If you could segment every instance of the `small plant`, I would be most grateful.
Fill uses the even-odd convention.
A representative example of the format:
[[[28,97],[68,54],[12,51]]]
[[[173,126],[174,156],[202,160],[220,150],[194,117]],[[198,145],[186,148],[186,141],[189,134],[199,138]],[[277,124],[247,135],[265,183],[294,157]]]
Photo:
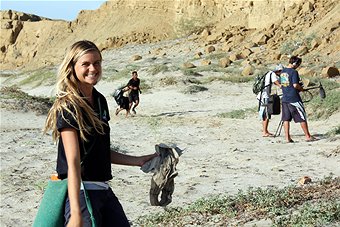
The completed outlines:
[[[197,85],[191,85],[187,87],[183,90],[181,91],[185,94],[192,94],[208,90],[209,89],[203,86]]]
[[[25,111],[33,110],[34,111],[38,114],[47,114],[47,113],[52,106],[54,101],[54,98],[49,98],[32,96],[22,91],[17,87],[15,86],[11,86],[13,87],[2,87],[0,91],[1,103],[1,107],[8,109],[12,109],[16,110]]]
[[[228,56],[228,54],[224,52],[220,53],[213,53],[209,55],[206,56],[206,59],[214,60],[218,60],[220,59]]]
[[[169,69],[167,65],[163,64],[159,64],[157,65],[153,65],[150,69],[149,67],[148,71],[151,75],[155,75],[162,72],[166,72],[170,70]]]
[[[311,42],[316,38],[316,34],[314,33],[308,34],[306,37],[304,33],[298,32],[300,33],[297,33],[294,39],[288,40],[281,45],[280,52],[282,54],[291,54],[297,49],[301,46],[303,45],[310,49],[311,45]]]
[[[183,17],[182,16],[180,20],[177,24],[176,29],[175,27],[176,31],[178,37],[182,37],[190,35],[196,33],[200,33],[207,26],[203,19],[201,18],[196,18],[186,19]]]
[[[280,218],[273,222],[278,226],[325,226],[329,224],[334,222],[339,221],[340,207],[340,203],[328,202],[324,201],[316,204],[308,202],[302,206],[299,210],[286,216]]]
[[[248,109],[234,110],[229,112],[223,113],[218,114],[217,116],[223,118],[241,119],[245,119],[248,115],[248,114],[252,114],[256,112],[255,108],[246,108]]]
[[[330,131],[326,133],[329,137],[330,136],[340,135],[340,125],[337,126],[333,129]]]
[[[240,83],[244,83],[255,80],[252,78],[254,77],[238,75],[232,75],[226,74],[222,76],[211,76],[205,79],[203,83],[209,83],[213,81],[221,81],[225,82]]]
[[[321,81],[321,83],[326,93],[326,97],[325,99],[321,99],[319,95],[319,89],[311,90],[313,97],[310,102],[305,103],[305,106],[308,113],[308,117],[312,119],[326,119],[334,113],[340,110],[339,99],[340,101],[340,92],[339,90],[340,84],[334,81],[328,80],[329,79],[325,79],[307,78],[310,79],[310,86],[318,86]]]
[[[131,70],[126,68],[127,69],[125,69],[118,71],[114,71],[111,76],[107,76],[106,78],[108,81],[112,81],[117,80],[124,78],[130,79],[131,75]]]
[[[267,188],[249,188],[246,192],[240,191],[235,195],[219,195],[203,198],[196,201],[187,207],[178,207],[167,209],[163,212],[138,218],[137,223],[142,226],[185,226],[189,220],[191,226],[209,226],[210,221],[214,220],[214,226],[226,226],[231,222],[239,221],[240,224],[256,219],[270,219],[274,226],[332,226],[340,221],[340,217],[339,188],[340,178],[327,177],[327,180],[322,180],[309,186],[303,187],[288,186],[281,189],[275,187]]]
[[[175,85],[177,84],[177,81],[175,77],[171,76],[166,76],[168,77],[161,78],[160,81],[161,84],[166,86]]]
[[[148,92],[152,87],[152,86],[143,79],[140,79],[140,90],[144,93]]]
[[[32,88],[37,87],[43,85],[52,85],[56,83],[56,77],[57,73],[54,69],[50,69],[45,68],[41,69],[28,73],[27,77],[23,80],[19,82],[19,85],[25,85],[30,84]]]
[[[340,101],[340,92],[335,90],[333,90],[328,92],[326,98],[324,99],[319,98],[321,97],[314,97],[310,102],[306,103],[306,108],[308,111],[310,118],[315,119],[326,119],[332,115],[334,113],[340,110],[339,99]]]
[[[184,75],[187,76],[200,76],[202,75],[198,73],[196,69],[184,69],[182,70]]]
[[[106,72],[104,77],[107,81],[111,81],[118,80],[123,78],[127,78],[130,79],[132,71],[138,71],[139,68],[135,65],[126,65],[125,69],[119,70],[118,70],[114,68],[109,67],[110,70],[108,71],[111,73]]]
[[[282,45],[280,49],[280,53],[283,54],[290,54],[292,53],[298,48],[296,43],[294,41],[290,40],[286,41],[282,44]]]

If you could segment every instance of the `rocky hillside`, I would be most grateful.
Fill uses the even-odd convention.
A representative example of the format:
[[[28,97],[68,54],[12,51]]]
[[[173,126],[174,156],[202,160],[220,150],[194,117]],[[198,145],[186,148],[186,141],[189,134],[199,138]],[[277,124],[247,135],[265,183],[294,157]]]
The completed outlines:
[[[81,11],[75,21],[52,20],[33,15],[12,11],[1,11],[0,60],[1,70],[22,69],[26,70],[59,64],[67,47],[76,40],[83,39],[92,40],[98,44],[102,50],[120,47],[129,43],[147,43],[191,35],[190,38],[202,46],[213,46],[214,51],[229,53],[230,57],[227,62],[243,58],[251,67],[270,61],[283,61],[291,54],[298,54],[305,57],[303,61],[324,66],[336,66],[340,57],[340,13],[340,2],[336,0],[310,0],[306,1],[294,0],[259,0],[255,1],[245,0],[183,0],[175,1],[153,0],[129,0],[125,1],[113,0],[105,3],[97,10]],[[313,71],[308,73],[313,75],[320,73]]]

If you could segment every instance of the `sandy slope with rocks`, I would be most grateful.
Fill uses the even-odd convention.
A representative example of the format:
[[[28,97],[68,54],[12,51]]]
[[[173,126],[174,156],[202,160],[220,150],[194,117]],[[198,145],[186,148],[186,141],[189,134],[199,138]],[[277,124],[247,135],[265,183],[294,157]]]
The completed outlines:
[[[249,187],[264,187],[277,186],[281,187],[291,184],[296,184],[300,177],[307,175],[315,181],[332,174],[340,177],[339,137],[327,138],[325,134],[337,126],[340,113],[334,114],[328,120],[310,121],[310,132],[321,139],[311,143],[305,142],[301,128],[296,124],[292,124],[291,133],[296,143],[286,144],[282,136],[275,138],[262,138],[261,133],[261,124],[255,113],[248,114],[245,119],[233,119],[220,117],[221,114],[235,110],[253,108],[257,105],[250,84],[238,84],[214,82],[204,86],[209,90],[194,94],[185,94],[181,92],[187,85],[180,83],[174,86],[154,87],[141,95],[141,102],[137,115],[125,118],[124,114],[114,115],[116,105],[111,95],[114,88],[128,80],[128,76],[112,82],[101,81],[96,88],[106,96],[109,104],[111,117],[110,123],[112,144],[123,152],[134,155],[140,155],[154,152],[154,145],[160,143],[173,143],[185,150],[177,167],[179,174],[175,179],[175,190],[171,207],[188,205],[199,198],[221,193],[236,193]],[[51,173],[54,173],[56,158],[56,145],[52,143],[51,135],[44,136],[41,132],[46,116],[38,116],[31,112],[10,111],[1,108],[1,129],[0,133],[1,149],[1,226],[31,226],[43,194],[43,188]],[[113,165],[112,172],[114,177],[110,184],[123,205],[129,219],[133,221],[139,216],[161,211],[163,207],[150,207],[148,193],[150,185],[151,174],[145,174],[139,168]],[[114,64],[118,68],[124,68],[132,54],[137,51],[133,47],[127,47],[104,55],[104,69]],[[151,75],[147,73],[147,63],[150,59],[144,57],[140,64],[144,65],[139,74],[144,81],[156,81],[167,75],[180,77],[179,72],[168,72]],[[22,87],[29,94],[40,95],[53,94],[53,87],[40,87],[33,89]],[[169,52],[166,58],[157,58],[158,62],[181,62],[178,58],[183,57],[186,53]],[[279,117],[275,115],[269,127],[274,133],[279,123]],[[137,50],[142,54],[146,53],[154,47],[144,46]]]

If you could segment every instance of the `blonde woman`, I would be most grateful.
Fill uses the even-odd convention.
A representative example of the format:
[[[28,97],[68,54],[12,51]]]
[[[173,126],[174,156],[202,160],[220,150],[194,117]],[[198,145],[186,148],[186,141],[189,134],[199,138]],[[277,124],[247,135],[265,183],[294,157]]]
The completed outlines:
[[[92,206],[93,212],[97,226],[130,226],[127,218],[121,205],[109,186],[108,181],[112,179],[111,170],[111,163],[134,166],[140,166],[157,155],[131,156],[115,152],[110,150],[110,128],[108,123],[110,119],[106,98],[93,87],[101,80],[102,70],[102,56],[96,45],[89,41],[83,40],[73,44],[66,55],[58,72],[57,95],[55,102],[48,114],[44,131],[52,130],[53,139],[58,141],[57,171],[59,179],[68,179],[68,194],[65,206],[65,226],[91,226],[91,221],[84,197],[84,193],[81,189],[81,180],[87,190]]]

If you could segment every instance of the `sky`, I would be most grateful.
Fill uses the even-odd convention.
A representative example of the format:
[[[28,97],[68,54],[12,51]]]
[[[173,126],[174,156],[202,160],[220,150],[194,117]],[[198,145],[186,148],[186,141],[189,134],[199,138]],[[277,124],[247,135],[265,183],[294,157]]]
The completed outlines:
[[[3,10],[9,10],[9,9],[35,15],[52,19],[61,19],[71,21],[75,19],[80,11],[84,9],[89,10],[98,9],[105,0],[58,0],[60,1],[54,0],[0,0],[0,9]]]

